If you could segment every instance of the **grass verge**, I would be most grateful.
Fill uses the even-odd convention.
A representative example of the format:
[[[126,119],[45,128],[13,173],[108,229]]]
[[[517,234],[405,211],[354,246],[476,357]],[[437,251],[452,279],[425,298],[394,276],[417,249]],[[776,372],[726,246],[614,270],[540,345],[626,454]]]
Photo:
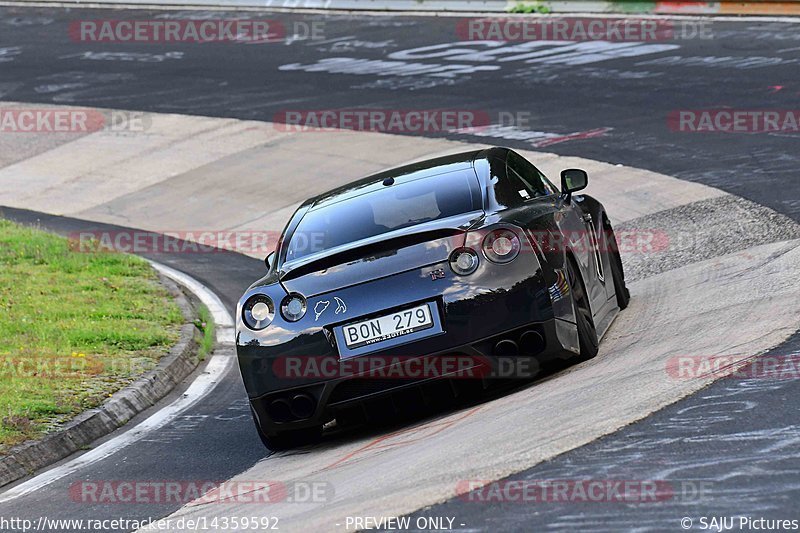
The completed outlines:
[[[215,335],[214,322],[210,312],[205,305],[199,304],[198,317],[195,321],[195,326],[199,329],[202,334],[202,338],[198,352],[198,357],[201,362],[212,352],[215,344]]]
[[[65,238],[0,220],[0,455],[10,446],[43,435],[85,410],[97,406],[113,393],[154,367],[178,339],[183,317],[172,296],[159,282],[157,275],[147,262],[138,257],[116,253],[75,251]]]

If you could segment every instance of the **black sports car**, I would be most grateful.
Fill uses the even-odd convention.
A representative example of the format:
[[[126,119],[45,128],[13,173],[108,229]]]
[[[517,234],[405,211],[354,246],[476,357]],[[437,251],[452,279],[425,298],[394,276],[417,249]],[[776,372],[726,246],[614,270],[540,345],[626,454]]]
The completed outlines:
[[[570,357],[591,358],[597,354],[599,340],[629,299],[616,240],[602,204],[589,196],[573,194],[587,186],[587,172],[573,168],[561,172],[561,192],[524,157],[507,148],[492,148],[441,157],[381,172],[307,200],[298,208],[284,230],[275,251],[266,258],[268,274],[250,287],[239,301],[236,341],[238,360],[258,431],[265,445],[275,450],[320,434],[324,423],[334,419],[341,410],[437,382],[461,378],[530,377],[538,367],[518,363]]]

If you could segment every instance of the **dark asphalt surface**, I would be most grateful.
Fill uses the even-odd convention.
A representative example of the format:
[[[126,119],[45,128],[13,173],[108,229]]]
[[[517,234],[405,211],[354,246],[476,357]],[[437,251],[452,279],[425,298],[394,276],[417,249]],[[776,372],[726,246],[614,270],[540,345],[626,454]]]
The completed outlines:
[[[681,519],[691,518],[695,530],[703,530],[701,518],[711,525],[713,517],[737,517],[733,531],[754,531],[759,528],[739,527],[739,517],[772,520],[800,520],[800,411],[796,399],[800,393],[798,375],[800,356],[800,334],[763,356],[784,362],[785,377],[767,377],[744,368],[741,377],[723,378],[705,389],[615,433],[506,479],[482,491],[475,491],[411,515],[412,523],[421,517],[455,517],[475,531],[681,531]],[[660,494],[654,499],[628,502],[586,501],[580,490],[569,491],[567,497],[554,496],[545,489],[541,496],[522,497],[513,488],[527,486],[532,494],[534,489],[551,485],[562,480],[584,480],[587,491],[591,483],[628,482],[657,484]],[[497,489],[510,490],[506,499]]]
[[[457,17],[322,16],[261,15],[281,22],[287,28],[315,23],[323,40],[260,44],[206,43],[86,43],[70,39],[69,23],[89,19],[121,19],[114,11],[73,10],[67,11],[4,8],[0,13],[0,73],[1,99],[267,120],[286,110],[346,108],[421,109],[451,108],[484,111],[496,122],[502,113],[526,113],[518,128],[564,135],[614,127],[606,136],[549,145],[546,150],[649,169],[708,184],[750,199],[798,219],[800,212],[797,172],[797,134],[780,133],[762,135],[672,132],[666,124],[670,111],[713,108],[756,109],[796,109],[800,92],[800,37],[795,24],[771,22],[717,22],[709,27],[715,38],[637,43],[628,52],[642,55],[616,58],[612,52],[581,65],[572,65],[569,50],[531,60],[512,59],[522,53],[494,48],[468,42],[426,52],[446,56],[422,58],[423,52],[404,53],[415,48],[459,42]],[[331,73],[320,70],[335,57],[338,64],[354,64],[352,60],[393,61],[450,67],[457,65],[495,69],[466,75],[442,70],[428,75],[402,76],[374,63],[362,63],[358,74]],[[189,13],[126,11],[125,19],[186,18]],[[498,137],[463,137],[527,148],[531,143]],[[491,51],[494,56],[452,58],[454,49]],[[648,53],[644,47],[674,45],[674,50]],[[213,12],[204,15],[232,19],[235,13]],[[306,71],[316,64],[319,71]]]
[[[415,109],[453,108],[486,111],[494,122],[509,114],[520,118],[512,129],[491,128],[476,135],[434,132],[430,135],[551,151],[644,168],[707,184],[767,206],[800,222],[799,134],[683,133],[668,128],[668,116],[679,109],[797,109],[800,96],[800,33],[797,25],[777,22],[714,22],[710,27],[714,38],[644,43],[596,57],[585,48],[574,56],[565,48],[547,56],[518,58],[525,50],[458,42],[457,18],[264,15],[291,27],[296,22],[318,22],[325,39],[263,44],[130,44],[73,42],[67,33],[70,20],[123,18],[118,12],[104,11],[1,8],[0,21],[0,99],[268,120],[287,110],[346,108]],[[722,516],[741,515],[798,519],[800,464],[797,398],[800,390],[797,380],[733,380],[727,379],[617,433],[515,476],[527,480],[577,478],[705,482],[701,496],[681,494],[655,504],[550,503],[482,504],[456,499],[424,513],[453,516],[472,529],[679,530],[681,517]],[[245,414],[244,393],[233,372],[223,385],[155,439],[140,442],[81,473],[84,479],[224,479],[246,468],[265,455]],[[172,510],[166,507],[85,506],[69,502],[65,490],[73,480],[62,480],[31,496],[0,506],[0,516],[155,516]],[[258,261],[228,254],[172,262],[214,289],[229,307],[261,270]],[[130,11],[126,18],[185,17],[178,13]],[[798,351],[800,336],[774,351],[780,356]],[[428,75],[407,75],[412,63],[430,66]],[[408,51],[430,45],[446,45],[428,51]],[[492,55],[466,53],[491,49]],[[669,49],[645,48],[658,45],[675,45]],[[233,412],[242,418],[218,419]]]

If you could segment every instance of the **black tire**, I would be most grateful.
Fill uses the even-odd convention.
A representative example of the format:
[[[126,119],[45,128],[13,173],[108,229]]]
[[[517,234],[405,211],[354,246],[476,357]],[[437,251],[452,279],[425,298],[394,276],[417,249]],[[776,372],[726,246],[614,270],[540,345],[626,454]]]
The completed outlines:
[[[608,220],[604,219],[603,223],[611,268],[611,272],[618,306],[621,311],[627,308],[630,300],[630,293],[625,282],[623,267],[617,241],[612,226]]]
[[[251,406],[251,412],[258,435],[264,446],[271,451],[279,451],[303,446],[319,442],[322,436],[322,426],[316,426],[309,428],[289,430],[276,434],[268,434],[263,432],[255,415],[252,411]]]
[[[599,340],[593,320],[588,298],[583,281],[577,266],[570,257],[567,262],[568,279],[570,288],[570,293],[575,313],[580,351],[579,359],[582,361],[593,358],[598,354],[599,348]]]

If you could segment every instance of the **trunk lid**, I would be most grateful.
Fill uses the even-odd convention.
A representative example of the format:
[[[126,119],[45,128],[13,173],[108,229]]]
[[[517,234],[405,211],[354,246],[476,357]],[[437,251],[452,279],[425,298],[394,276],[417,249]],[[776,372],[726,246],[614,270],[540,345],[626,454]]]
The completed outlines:
[[[335,248],[319,254],[283,265],[280,276],[281,282],[288,292],[297,292],[308,298],[324,293],[427,266],[447,262],[452,251],[463,245],[466,231],[484,216],[483,211],[475,211],[390,232]]]

